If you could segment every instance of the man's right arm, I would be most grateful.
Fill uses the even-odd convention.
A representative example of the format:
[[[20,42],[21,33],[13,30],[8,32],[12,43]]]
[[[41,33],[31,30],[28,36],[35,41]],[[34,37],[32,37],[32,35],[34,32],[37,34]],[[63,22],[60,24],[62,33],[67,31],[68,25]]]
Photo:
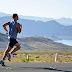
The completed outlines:
[[[3,28],[5,29],[6,33],[7,35],[8,33],[8,31],[6,27],[7,25],[8,27],[9,23],[8,21],[7,23],[3,24]]]

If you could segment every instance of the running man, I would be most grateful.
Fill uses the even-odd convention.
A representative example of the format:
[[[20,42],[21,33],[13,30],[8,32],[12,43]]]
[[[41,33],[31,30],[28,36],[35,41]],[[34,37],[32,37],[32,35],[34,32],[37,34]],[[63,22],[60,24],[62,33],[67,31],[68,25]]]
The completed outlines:
[[[0,61],[0,63],[2,66],[5,66],[4,60],[5,60],[6,56],[8,56],[8,60],[11,61],[11,54],[12,54],[21,48],[20,44],[17,41],[16,39],[17,39],[17,35],[18,33],[21,33],[21,28],[22,28],[22,25],[20,24],[17,21],[18,20],[18,15],[17,14],[14,14],[12,15],[13,21],[7,22],[7,23],[3,24],[3,27],[5,30],[7,35],[8,34],[8,30],[7,29],[6,26],[8,26],[9,25],[9,44],[6,50],[5,50],[2,60]],[[15,46],[15,48],[11,51],[12,48]],[[11,51],[11,52],[10,52]],[[10,52],[10,53],[9,52]]]

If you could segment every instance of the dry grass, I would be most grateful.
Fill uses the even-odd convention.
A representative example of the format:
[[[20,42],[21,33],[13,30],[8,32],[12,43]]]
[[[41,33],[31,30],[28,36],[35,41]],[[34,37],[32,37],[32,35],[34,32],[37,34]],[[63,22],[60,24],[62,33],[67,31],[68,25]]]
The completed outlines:
[[[55,62],[55,53],[51,52],[17,52],[17,55],[12,55],[11,62]],[[58,58],[57,62],[65,62],[72,63],[72,53],[68,53],[62,52],[63,53],[59,52],[58,53]],[[0,52],[0,60],[2,58],[3,54],[3,52]],[[29,55],[29,59],[27,61],[27,55]],[[7,57],[5,61],[5,62],[9,62],[7,59]]]

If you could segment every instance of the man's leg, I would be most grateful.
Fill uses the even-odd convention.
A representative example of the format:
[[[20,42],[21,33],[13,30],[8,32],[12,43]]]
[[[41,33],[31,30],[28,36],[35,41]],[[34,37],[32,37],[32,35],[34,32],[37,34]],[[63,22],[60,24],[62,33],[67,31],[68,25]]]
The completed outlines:
[[[4,55],[1,61],[0,62],[1,65],[4,66],[5,66],[5,65],[4,61],[8,53],[8,52],[13,48],[9,47],[5,50]]]
[[[5,51],[3,57],[2,61],[3,59],[4,61],[7,55],[10,51],[12,48],[8,46],[8,47]]]
[[[17,44],[13,45],[17,47],[15,48],[11,51],[11,55],[12,54],[20,49],[22,47],[18,44],[20,43],[15,43]]]

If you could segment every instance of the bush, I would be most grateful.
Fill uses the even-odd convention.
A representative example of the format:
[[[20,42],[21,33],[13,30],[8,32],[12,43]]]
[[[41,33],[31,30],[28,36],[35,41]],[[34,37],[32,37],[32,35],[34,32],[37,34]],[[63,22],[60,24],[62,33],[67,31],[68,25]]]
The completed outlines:
[[[21,59],[21,62],[27,62],[26,59]]]
[[[30,61],[34,61],[36,59],[30,59]]]

